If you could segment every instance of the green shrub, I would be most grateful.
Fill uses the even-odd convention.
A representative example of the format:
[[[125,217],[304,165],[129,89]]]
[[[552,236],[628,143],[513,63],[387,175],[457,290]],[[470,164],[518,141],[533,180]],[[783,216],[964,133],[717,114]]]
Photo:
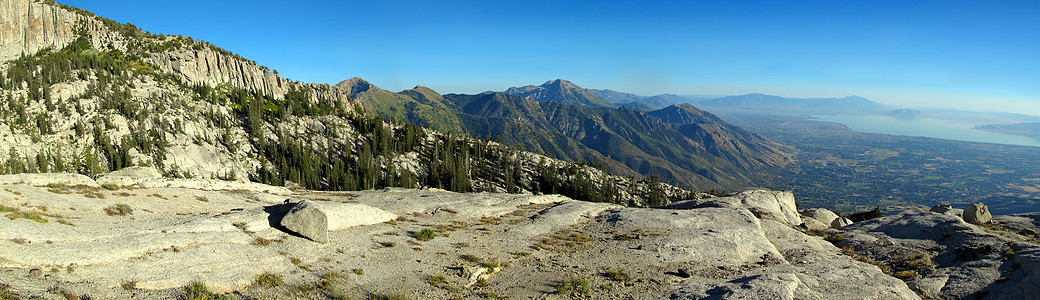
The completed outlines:
[[[627,282],[631,279],[624,268],[620,268],[618,269],[613,269],[606,271],[605,275],[609,280],[619,282]]]
[[[118,204],[104,208],[105,213],[110,216],[124,216],[132,214],[132,209],[128,205],[124,204]]]
[[[120,187],[116,184],[112,183],[101,184],[102,187],[108,190],[118,190],[119,188]]]
[[[556,293],[561,295],[572,296],[584,296],[589,294],[589,283],[588,279],[582,278],[572,278],[562,282],[557,288]]]
[[[369,297],[370,300],[405,300],[410,299],[406,296],[401,294],[375,294]]]
[[[428,228],[424,228],[418,232],[414,233],[414,236],[417,240],[422,241],[428,241],[434,239],[436,236],[436,232],[432,229]]]
[[[911,280],[916,278],[918,274],[915,271],[909,270],[905,271],[897,272],[896,277],[901,279],[904,280]]]
[[[221,294],[215,294],[209,291],[208,289],[202,281],[193,281],[183,288],[185,293],[183,299],[188,300],[228,300],[232,299],[229,296]]]

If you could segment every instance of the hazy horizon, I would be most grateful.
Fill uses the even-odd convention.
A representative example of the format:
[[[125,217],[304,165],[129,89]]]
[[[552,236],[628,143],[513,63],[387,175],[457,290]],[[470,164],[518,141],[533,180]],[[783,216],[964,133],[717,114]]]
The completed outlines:
[[[675,94],[734,95],[760,93],[795,98],[825,98],[855,95],[893,106],[999,111],[1040,115],[1040,58],[1040,42],[1027,37],[1040,35],[1040,2],[999,2],[973,3],[953,1],[869,2],[800,1],[792,3],[660,2],[649,5],[637,2],[462,2],[379,1],[358,3],[330,2],[291,3],[270,1],[182,2],[90,1],[60,1],[154,33],[179,34],[205,40],[269,67],[294,80],[332,84],[358,76],[392,92],[423,84],[442,93],[474,93],[540,83],[561,77],[586,88],[607,89],[640,95]]]

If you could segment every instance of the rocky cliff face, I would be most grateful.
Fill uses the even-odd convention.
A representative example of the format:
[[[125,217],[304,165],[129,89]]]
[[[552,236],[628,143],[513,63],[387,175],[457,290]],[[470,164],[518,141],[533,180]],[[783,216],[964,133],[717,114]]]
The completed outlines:
[[[238,88],[255,91],[281,99],[294,84],[258,64],[203,42],[184,39],[180,47],[169,48],[158,52],[147,51],[147,46],[140,49],[127,49],[132,39],[146,46],[152,43],[160,43],[167,38],[144,34],[132,38],[125,36],[124,32],[140,32],[136,28],[119,24],[84,11],[63,5],[29,0],[3,0],[0,5],[0,62],[16,58],[23,54],[30,55],[44,48],[61,49],[77,39],[81,30],[96,48],[103,49],[109,45],[118,50],[136,52],[165,73],[171,74],[190,85],[206,85],[214,87],[225,84]],[[118,29],[111,26],[126,26]]]
[[[59,49],[67,45],[76,39],[81,28],[95,45],[105,45],[112,43],[114,47],[124,48],[117,33],[111,31],[97,18],[53,4],[38,1],[26,0],[2,0],[0,6],[0,62],[12,59],[24,54],[29,55],[45,48],[52,48]]]

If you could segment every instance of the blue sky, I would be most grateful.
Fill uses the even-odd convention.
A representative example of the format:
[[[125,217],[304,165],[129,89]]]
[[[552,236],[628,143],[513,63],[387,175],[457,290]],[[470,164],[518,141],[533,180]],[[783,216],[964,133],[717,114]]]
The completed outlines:
[[[1040,1],[657,1],[193,1],[86,1],[58,0],[121,22],[129,22],[153,33],[182,34],[206,40],[272,68],[293,80],[333,84],[356,75],[394,92],[421,84],[443,93],[476,93],[564,78],[588,88],[610,89],[641,94],[740,94],[757,92],[792,97],[833,97],[857,95],[895,106],[998,110],[1040,114]]]

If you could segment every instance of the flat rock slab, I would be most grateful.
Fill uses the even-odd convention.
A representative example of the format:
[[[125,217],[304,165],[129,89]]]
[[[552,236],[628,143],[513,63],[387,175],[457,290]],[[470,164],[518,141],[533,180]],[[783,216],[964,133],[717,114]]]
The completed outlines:
[[[668,210],[625,208],[609,210],[599,217],[614,230],[620,232],[630,232],[651,229],[672,231],[672,234],[650,239],[645,245],[648,255],[652,255],[661,261],[680,262],[690,262],[702,265],[741,265],[754,262],[762,262],[766,257],[780,258],[780,254],[770,241],[764,235],[758,219],[746,209],[732,208],[705,208],[689,210]]]
[[[166,289],[183,287],[186,283],[198,280],[206,283],[210,290],[217,292],[230,292],[251,284],[258,275],[266,273],[280,273],[293,266],[289,258],[279,255],[272,249],[250,245],[218,244],[203,244],[175,252],[169,251],[160,252],[138,259],[117,261],[112,263],[75,268],[75,273],[110,288],[117,288],[124,282],[135,281],[138,288],[149,289]]]
[[[85,280],[107,287],[116,287],[125,282],[136,281],[139,288],[162,289],[181,287],[194,280],[203,280],[211,289],[224,292],[239,289],[250,284],[258,274],[266,272],[280,273],[292,266],[289,257],[267,246],[296,239],[270,225],[277,214],[274,208],[283,196],[249,191],[213,191],[177,188],[121,188],[111,191],[89,185],[89,178],[63,175],[47,177],[21,176],[15,180],[38,184],[60,182],[62,186],[3,185],[0,191],[0,203],[5,209],[36,216],[38,220],[22,218],[0,218],[0,266],[47,270],[58,269],[71,281]],[[354,216],[353,221],[336,223],[335,227],[349,227],[392,219],[393,215],[359,204],[339,204],[335,216]],[[108,215],[104,209],[124,204],[130,211],[125,215]]]

